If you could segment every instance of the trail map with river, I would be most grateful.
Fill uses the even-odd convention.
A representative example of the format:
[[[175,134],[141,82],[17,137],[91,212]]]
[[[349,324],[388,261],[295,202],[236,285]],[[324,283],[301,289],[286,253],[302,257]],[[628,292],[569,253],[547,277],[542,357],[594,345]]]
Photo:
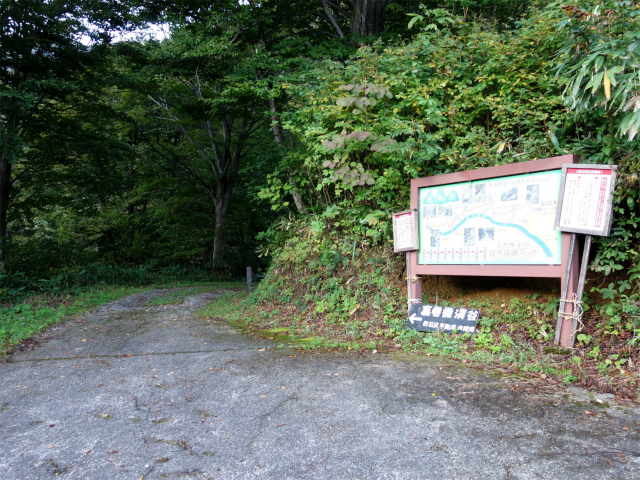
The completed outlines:
[[[561,174],[560,170],[551,171],[424,188],[420,189],[420,241],[419,264],[501,264],[556,265],[561,263],[561,232],[555,230],[554,225]]]

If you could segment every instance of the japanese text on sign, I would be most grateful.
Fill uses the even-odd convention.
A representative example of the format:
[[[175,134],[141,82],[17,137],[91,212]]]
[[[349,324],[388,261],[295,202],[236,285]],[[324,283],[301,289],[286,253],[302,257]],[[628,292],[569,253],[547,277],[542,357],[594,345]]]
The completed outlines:
[[[476,309],[458,308],[416,304],[411,306],[407,323],[407,327],[420,331],[431,332],[435,332],[441,330],[451,332],[455,331],[459,333],[474,333],[477,321],[480,316],[480,311]]]
[[[594,165],[574,166],[568,166],[564,168],[565,172],[560,201],[560,208],[556,220],[556,226],[558,230],[608,236],[610,228],[612,205],[612,193],[615,180],[615,167]]]
[[[415,211],[405,211],[393,214],[393,225],[394,247],[395,252],[409,251],[418,249],[417,238],[417,216]]]

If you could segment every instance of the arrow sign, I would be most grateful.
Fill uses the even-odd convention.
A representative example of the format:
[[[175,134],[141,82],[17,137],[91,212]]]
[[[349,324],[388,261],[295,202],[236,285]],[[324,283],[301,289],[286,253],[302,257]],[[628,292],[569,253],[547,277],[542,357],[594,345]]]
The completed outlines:
[[[447,307],[417,304],[411,305],[408,320],[406,326],[410,329],[427,332],[436,332],[441,330],[450,333],[454,332],[461,333],[474,333],[476,327],[477,321],[480,316],[480,310],[460,307]]]

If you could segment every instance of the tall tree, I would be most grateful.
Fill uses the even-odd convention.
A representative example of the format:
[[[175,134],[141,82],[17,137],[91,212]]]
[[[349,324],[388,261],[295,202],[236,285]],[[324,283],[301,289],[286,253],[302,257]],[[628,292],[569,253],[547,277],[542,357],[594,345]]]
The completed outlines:
[[[104,45],[110,41],[110,28],[125,28],[133,18],[129,14],[134,2],[107,3],[96,0],[35,0],[29,1],[3,0],[0,4],[0,267],[4,262],[2,245],[11,237],[7,227],[9,208],[19,182],[15,176],[16,168],[22,163],[22,170],[40,169],[50,165],[51,159],[41,158],[39,162],[28,164],[29,138],[39,138],[53,130],[60,119],[73,113],[73,109],[63,103],[70,97],[89,90],[91,82],[84,76],[88,68],[100,60]],[[90,48],[85,43],[94,44]]]
[[[151,78],[151,82],[140,82],[136,88],[148,113],[145,118],[133,119],[146,144],[137,150],[149,162],[198,188],[210,198],[214,208],[215,228],[212,249],[213,268],[220,269],[224,262],[227,220],[231,200],[241,164],[252,148],[263,139],[265,132],[262,128],[269,119],[264,107],[266,101],[264,85],[254,77],[255,71],[246,67],[247,56],[251,53],[245,48],[238,48],[230,38],[222,36],[208,36],[211,30],[196,25],[175,30],[171,39],[159,44],[149,44],[140,49],[132,45],[137,52],[144,51],[144,56],[137,59],[144,64],[143,76]]]
[[[342,19],[348,19],[351,32],[363,36],[379,35],[384,30],[387,7],[395,0],[348,0],[346,1],[318,0],[321,4],[326,17],[333,27],[336,33],[340,38],[344,38],[343,28],[341,27]]]

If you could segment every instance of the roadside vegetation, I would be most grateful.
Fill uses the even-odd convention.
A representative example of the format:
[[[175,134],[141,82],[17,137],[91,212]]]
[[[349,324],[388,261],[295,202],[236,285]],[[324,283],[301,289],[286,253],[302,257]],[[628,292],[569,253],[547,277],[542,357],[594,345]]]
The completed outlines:
[[[302,140],[301,153],[288,156],[287,169],[300,172],[315,192],[309,195],[318,209],[306,219],[285,218],[261,234],[264,252],[272,252],[274,260],[257,294],[250,298],[259,306],[246,315],[258,329],[286,328],[298,337],[318,337],[325,345],[382,350],[386,348],[452,356],[483,363],[492,363],[567,384],[577,383],[629,397],[638,398],[640,330],[639,156],[640,100],[640,6],[635,2],[588,1],[566,6],[556,1],[532,9],[511,26],[490,24],[485,16],[471,19],[463,12],[425,8],[412,16],[413,37],[397,43],[364,45],[347,61],[329,61],[290,80],[285,90],[300,102],[285,118],[285,126]],[[553,344],[559,291],[515,289],[492,292],[462,292],[439,300],[482,309],[482,318],[474,336],[418,333],[405,328],[403,257],[391,253],[391,213],[408,208],[410,183],[406,179],[567,154],[576,153],[581,163],[617,165],[619,174],[614,199],[612,236],[596,238],[584,303],[585,308],[574,351],[559,351]],[[259,193],[277,210],[288,206],[280,178],[272,175],[269,187]]]

